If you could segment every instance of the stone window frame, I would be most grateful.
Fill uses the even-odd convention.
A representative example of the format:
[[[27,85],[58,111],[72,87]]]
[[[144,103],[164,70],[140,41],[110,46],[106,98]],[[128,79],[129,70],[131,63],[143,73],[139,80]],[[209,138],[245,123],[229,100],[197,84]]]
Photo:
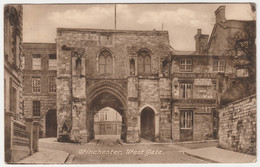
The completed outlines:
[[[152,73],[152,52],[149,50],[145,48],[144,49],[140,49],[137,54],[137,71],[138,75],[148,75]],[[140,58],[142,58],[142,62],[140,62]],[[148,59],[145,58],[149,58],[149,61],[151,62],[147,62]],[[148,67],[150,68],[147,68]],[[143,70],[140,70],[141,69]],[[147,70],[148,69],[150,70]]]
[[[213,59],[213,71],[216,72],[225,72],[226,66],[226,61],[223,59]]]
[[[179,97],[182,99],[189,99],[193,98],[193,83],[191,82],[180,82],[179,85],[179,89],[180,89],[179,93]],[[190,98],[188,95],[187,89],[190,89]],[[183,89],[183,85],[184,86],[184,90],[180,90]]]
[[[103,49],[100,51],[99,52],[97,55],[97,69],[98,73],[103,74],[113,74],[114,70],[114,58],[113,54],[110,50],[105,48],[106,49]],[[105,52],[109,53],[107,54],[109,55],[103,55],[104,57],[104,62],[101,63],[103,64],[101,64],[100,60],[101,62],[100,57],[102,56],[101,54]],[[104,67],[104,72],[101,72],[100,65],[101,65],[105,66]],[[111,71],[107,71],[107,68],[110,64],[111,66]],[[111,56],[111,61],[110,63],[106,61],[108,61],[108,56]]]
[[[32,93],[40,93],[41,91],[41,77],[32,77]]]
[[[188,58],[184,59],[180,59],[180,66],[179,67],[180,71],[192,71],[192,67],[193,63],[192,64],[192,59]],[[189,62],[191,63],[188,63]]]
[[[33,117],[40,117],[41,115],[41,102],[39,100],[36,100],[32,101],[32,113]]]
[[[57,90],[56,85],[56,77],[48,77],[48,89],[49,93],[56,93],[56,88]]]

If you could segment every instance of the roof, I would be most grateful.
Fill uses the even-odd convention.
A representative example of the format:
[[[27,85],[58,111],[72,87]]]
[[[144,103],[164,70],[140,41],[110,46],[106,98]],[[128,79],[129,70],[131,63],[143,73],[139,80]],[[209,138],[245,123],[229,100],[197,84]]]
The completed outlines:
[[[176,55],[193,55],[195,51],[185,51],[175,50],[174,48],[170,47],[170,50],[171,54]]]

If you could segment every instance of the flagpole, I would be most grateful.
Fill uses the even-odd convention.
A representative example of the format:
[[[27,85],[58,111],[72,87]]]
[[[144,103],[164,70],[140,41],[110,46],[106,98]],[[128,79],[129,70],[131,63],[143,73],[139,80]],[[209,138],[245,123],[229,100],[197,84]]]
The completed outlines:
[[[115,31],[116,29],[116,3],[115,6],[115,12],[114,13],[115,15],[114,18],[115,16],[114,21]]]

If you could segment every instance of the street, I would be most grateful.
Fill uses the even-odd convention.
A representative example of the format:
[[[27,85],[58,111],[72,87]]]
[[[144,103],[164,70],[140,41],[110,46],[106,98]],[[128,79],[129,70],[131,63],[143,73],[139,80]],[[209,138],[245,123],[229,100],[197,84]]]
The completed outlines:
[[[56,142],[54,138],[44,139],[40,139],[40,148],[49,148],[58,150],[62,150],[67,152],[74,157],[71,163],[74,164],[122,164],[159,163],[205,163],[204,161],[187,156],[179,152],[184,148],[172,143],[164,144],[166,143],[155,143],[147,141],[148,142],[144,141],[144,143],[131,144],[121,143],[118,139],[109,137],[110,138],[101,138],[94,140],[89,143],[85,144],[63,143]]]

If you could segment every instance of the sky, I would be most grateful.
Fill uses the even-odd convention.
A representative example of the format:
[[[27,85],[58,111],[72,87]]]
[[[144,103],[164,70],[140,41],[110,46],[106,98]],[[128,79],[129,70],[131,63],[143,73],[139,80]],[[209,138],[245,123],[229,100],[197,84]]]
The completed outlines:
[[[210,35],[215,23],[215,16],[214,11],[221,5],[226,5],[226,18],[233,20],[252,20],[254,15],[249,4],[117,4],[116,7],[117,29],[120,30],[165,30],[169,32],[170,43],[173,48],[177,50],[190,51],[195,50],[195,45],[194,36],[198,29],[202,29],[202,33]],[[79,5],[23,5],[24,16],[23,25],[23,41],[25,42],[54,43],[56,36],[56,28],[84,28],[107,29],[114,29],[115,4],[81,4]]]

